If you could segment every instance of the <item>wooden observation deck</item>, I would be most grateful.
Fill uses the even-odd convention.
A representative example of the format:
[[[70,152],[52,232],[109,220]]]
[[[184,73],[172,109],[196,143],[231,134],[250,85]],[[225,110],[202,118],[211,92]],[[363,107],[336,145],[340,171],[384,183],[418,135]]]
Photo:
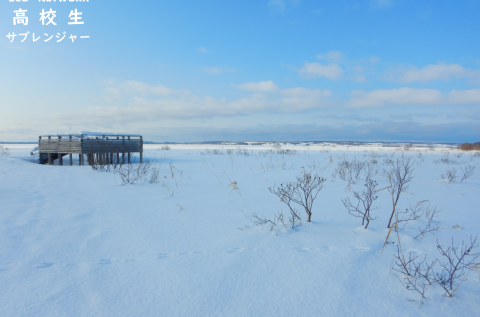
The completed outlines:
[[[54,164],[54,160],[58,160],[58,165],[63,165],[63,156],[69,155],[69,165],[73,164],[72,155],[79,155],[79,165],[83,165],[86,162],[91,165],[95,162],[106,162],[111,163],[115,162],[123,164],[127,162],[131,164],[131,157],[133,153],[139,153],[140,157],[140,162],[143,162],[143,140],[141,135],[127,134],[95,133],[82,133],[80,134],[71,134],[45,135],[39,136],[39,144],[38,148],[40,164]]]

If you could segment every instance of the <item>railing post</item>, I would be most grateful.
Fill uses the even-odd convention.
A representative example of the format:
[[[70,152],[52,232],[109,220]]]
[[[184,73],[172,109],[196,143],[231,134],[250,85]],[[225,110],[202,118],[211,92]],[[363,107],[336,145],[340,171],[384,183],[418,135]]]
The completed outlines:
[[[40,150],[41,136],[39,136],[38,148],[39,150],[38,149],[39,157],[39,164],[41,164],[42,160],[42,152],[41,154]]]

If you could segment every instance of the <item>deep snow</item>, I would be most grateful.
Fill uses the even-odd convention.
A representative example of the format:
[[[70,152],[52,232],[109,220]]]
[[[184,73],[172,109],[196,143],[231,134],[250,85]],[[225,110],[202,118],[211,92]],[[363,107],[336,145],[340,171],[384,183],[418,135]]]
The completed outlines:
[[[388,231],[386,227],[391,210],[391,202],[387,191],[380,192],[374,213],[377,217],[366,230],[361,227],[361,221],[348,214],[340,199],[353,196],[346,188],[349,182],[332,178],[332,171],[343,156],[368,161],[375,152],[379,172],[392,167],[384,164],[383,159],[401,157],[401,152],[394,148],[338,146],[286,146],[297,151],[296,155],[264,153],[272,146],[243,146],[251,155],[226,155],[227,146],[170,145],[171,151],[160,150],[161,145],[146,145],[145,158],[158,161],[165,185],[147,183],[124,185],[113,172],[94,171],[88,166],[51,166],[34,164],[35,157],[30,156],[31,145],[8,145],[10,156],[0,158],[0,316],[477,316],[480,310],[480,282],[478,274],[473,270],[452,298],[445,298],[441,289],[433,285],[422,301],[417,293],[405,289],[391,269],[396,246],[391,243],[380,253]],[[480,184],[480,169],[464,182],[444,183],[439,175],[454,166],[460,175],[460,168],[470,164],[478,166],[480,157],[445,148],[406,150],[405,155],[416,159],[414,176],[407,193],[401,194],[399,210],[424,200],[442,210],[436,218],[443,229],[422,239],[414,239],[422,222],[412,222],[399,232],[404,252],[440,258],[436,244],[448,245],[454,237],[455,246],[480,233],[480,218],[478,199]],[[271,218],[286,207],[267,188],[276,184],[294,180],[304,169],[328,178],[314,205],[312,221],[294,229],[277,228],[271,232],[265,227],[252,226],[251,213]],[[374,177],[380,188],[387,186],[387,179],[380,173]],[[351,190],[362,190],[364,182],[363,173],[361,179],[351,186]],[[448,150],[453,164],[438,163]],[[213,155],[214,148],[222,151],[225,155]],[[228,185],[235,181],[240,192]],[[423,155],[423,161],[417,157],[419,150]]]

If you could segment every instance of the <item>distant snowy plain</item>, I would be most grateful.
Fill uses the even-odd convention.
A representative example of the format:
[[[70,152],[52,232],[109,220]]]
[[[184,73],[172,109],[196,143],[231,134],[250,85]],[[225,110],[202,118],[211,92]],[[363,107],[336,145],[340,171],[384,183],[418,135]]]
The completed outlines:
[[[161,145],[146,145],[144,156],[159,167],[163,183],[122,184],[120,178],[112,172],[93,171],[89,166],[51,166],[35,164],[36,156],[30,156],[31,145],[8,145],[10,155],[0,158],[0,316],[480,316],[480,279],[476,271],[471,271],[452,299],[443,297],[442,289],[434,285],[426,293],[426,299],[402,286],[401,275],[391,269],[397,249],[397,236],[392,234],[382,253],[382,248],[388,232],[387,223],[392,210],[391,198],[386,190],[380,192],[373,215],[377,217],[366,230],[361,225],[361,220],[350,216],[340,200],[353,195],[348,189],[349,182],[331,175],[342,158],[376,162],[378,174],[373,177],[382,189],[389,184],[381,171],[392,167],[385,161],[402,156],[401,148],[368,146],[324,146],[284,145],[283,149],[295,150],[296,154],[275,154],[270,146],[241,146],[243,154],[233,145],[170,145],[171,150],[161,150]],[[422,221],[414,221],[398,231],[403,251],[431,259],[440,258],[436,242],[448,247],[453,237],[455,246],[480,234],[480,156],[443,147],[432,149],[415,147],[403,153],[414,160],[414,177],[407,192],[402,194],[397,208],[403,210],[424,200],[441,211],[436,219],[442,230],[415,239]],[[252,225],[252,213],[271,218],[287,208],[267,189],[273,185],[293,181],[306,170],[328,178],[314,203],[312,221],[294,229],[273,228]],[[478,166],[472,177],[462,182],[445,183],[440,176],[449,168],[459,169],[468,165]],[[361,191],[365,182],[363,173],[349,189]],[[439,161],[447,154],[450,161],[447,165]]]

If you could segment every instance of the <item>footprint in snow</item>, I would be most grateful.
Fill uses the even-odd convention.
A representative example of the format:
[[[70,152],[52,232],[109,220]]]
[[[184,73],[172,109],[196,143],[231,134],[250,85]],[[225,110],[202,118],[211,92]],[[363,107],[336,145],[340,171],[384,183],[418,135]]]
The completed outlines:
[[[235,248],[234,248],[225,252],[230,253],[238,253],[246,251],[256,251],[258,250],[254,248],[248,249],[250,248],[242,248],[244,247],[238,248],[239,247]]]
[[[168,253],[158,253],[157,256],[158,259],[168,258],[172,256],[172,254]]]
[[[109,260],[103,259],[101,259],[98,263],[98,264],[102,265],[106,265],[114,263],[113,262]]]
[[[54,263],[52,262],[44,262],[42,263],[38,266],[35,268],[48,268],[53,267]]]
[[[234,248],[225,252],[230,253],[239,253],[245,251],[243,250],[247,250],[244,248]]]
[[[294,249],[299,252],[311,252],[324,251],[328,251],[330,250],[329,247],[323,246],[321,247],[314,248],[302,247],[295,247]]]
[[[370,248],[368,247],[359,247],[361,246],[353,247],[351,245],[350,250],[355,251],[360,251],[365,252],[370,250]]]

